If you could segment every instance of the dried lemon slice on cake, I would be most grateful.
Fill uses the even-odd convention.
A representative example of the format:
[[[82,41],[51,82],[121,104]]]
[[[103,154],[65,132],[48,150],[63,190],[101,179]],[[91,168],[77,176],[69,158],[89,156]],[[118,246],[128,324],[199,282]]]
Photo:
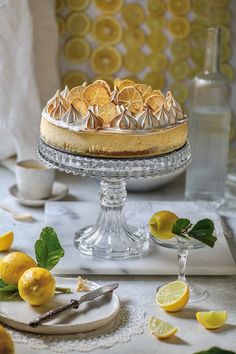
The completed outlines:
[[[70,89],[76,86],[78,86],[82,84],[87,81],[87,77],[84,72],[78,71],[71,71],[73,72],[69,72],[64,76],[63,81],[64,86],[66,86],[67,85]]]
[[[157,71],[162,71],[166,69],[168,65],[168,60],[167,56],[161,53],[157,53],[153,52],[155,53],[151,53],[148,58],[148,63],[151,69],[154,71],[159,72]]]
[[[165,84],[165,80],[164,75],[158,72],[154,72],[152,71],[148,73],[147,73],[144,78],[144,82],[148,85],[152,86],[153,89],[161,89],[163,88]]]
[[[121,12],[125,22],[126,22],[127,25],[136,27],[137,26],[141,25],[143,23],[145,16],[143,8],[140,4],[134,3],[129,3],[123,7]]]
[[[172,35],[177,38],[185,38],[189,35],[190,29],[190,25],[189,20],[184,17],[176,16],[177,17],[173,17],[169,22],[169,30]]]
[[[91,59],[91,64],[94,71],[101,74],[103,73],[108,74],[112,74],[118,71],[120,68],[122,64],[122,59],[120,54],[118,50],[115,48],[111,46],[99,46],[92,52]]]
[[[203,312],[198,312],[196,313],[196,317],[199,323],[201,323],[205,328],[210,329],[216,329],[224,325],[228,317],[228,315],[227,311],[201,311]]]
[[[109,85],[105,80],[101,79],[98,79],[94,81],[93,80],[93,84],[99,84],[107,89],[107,90],[110,94],[111,90]]]
[[[67,30],[70,34],[75,35],[84,36],[89,32],[91,24],[91,20],[90,19],[85,13],[81,12],[72,12],[68,17],[66,21]]]
[[[185,307],[189,300],[189,298],[190,294],[188,285],[183,281],[178,280],[169,283],[161,287],[157,293],[156,297],[156,301],[159,306],[163,309],[168,312],[175,312],[180,310]]]
[[[102,85],[97,83],[98,84],[91,84],[86,87],[83,94],[84,99],[87,101],[88,105],[92,105],[94,104],[100,106],[102,106],[110,102],[110,95],[107,89]]]
[[[145,46],[145,34],[140,28],[136,28],[136,27],[134,28],[129,28],[124,30],[122,39],[123,43],[127,49],[134,50],[141,48],[144,44]]]
[[[121,8],[123,4],[123,0],[101,0],[95,0],[95,4],[98,9],[103,11],[105,13],[113,14],[118,12]]]
[[[116,44],[121,41],[122,33],[122,29],[119,23],[116,19],[111,16],[107,15],[101,15],[94,20],[92,28],[92,33],[95,39],[101,43],[106,44]]]
[[[123,89],[123,88],[135,85],[135,82],[134,81],[130,79],[126,79],[122,80],[120,78],[116,78],[114,82],[114,87],[117,87],[119,91],[120,90]]]
[[[150,96],[151,96],[153,91],[152,92],[152,87],[145,84],[135,84],[134,87],[141,95],[143,99],[144,103],[146,99]]]
[[[99,110],[99,115],[104,121],[104,123],[110,123],[111,120],[118,115],[118,113],[116,105],[113,103],[110,102],[102,106]]]
[[[123,65],[125,69],[131,72],[136,73],[142,72],[146,65],[146,55],[143,53],[137,50],[135,51],[129,51],[124,55],[123,60]]]
[[[169,0],[168,5],[168,9],[174,14],[179,15],[183,15],[187,13],[190,9],[190,1],[188,0]]]
[[[162,0],[148,0],[147,8],[150,14],[154,17],[159,17],[163,15],[166,9],[166,5],[164,1]]]
[[[114,80],[112,76],[100,75],[102,76],[98,76],[96,79],[95,77],[95,82],[97,82],[98,80],[98,82],[102,81],[106,82],[108,88],[109,87],[111,92],[112,89],[113,91],[114,84]]]
[[[80,63],[84,61],[89,57],[90,51],[90,47],[88,43],[83,39],[78,37],[71,37],[66,43],[64,47],[64,53],[66,58],[72,62],[76,63]]]
[[[88,5],[89,4],[89,0],[67,0],[67,5],[70,10],[80,11],[85,9]]]
[[[148,321],[148,327],[151,333],[155,336],[160,339],[166,339],[172,337],[177,332],[177,328],[166,322],[161,320],[154,317],[151,317]]]
[[[135,115],[139,113],[142,110],[143,106],[143,102],[141,94],[132,86],[130,86],[122,89],[119,92],[117,96],[117,101],[119,105],[123,105],[128,108],[131,113]]]
[[[161,106],[165,101],[163,95],[159,94],[155,94],[148,97],[145,102],[145,105],[151,108],[153,112],[157,112],[160,108]]]
[[[73,99],[71,103],[77,111],[81,113],[84,116],[87,112],[88,107],[85,100],[86,99],[76,98],[74,99]]]

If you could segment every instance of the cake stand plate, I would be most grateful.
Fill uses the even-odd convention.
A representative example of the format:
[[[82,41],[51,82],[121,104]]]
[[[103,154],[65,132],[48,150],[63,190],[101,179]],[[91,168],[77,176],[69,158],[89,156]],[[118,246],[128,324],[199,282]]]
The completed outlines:
[[[68,173],[100,179],[100,212],[96,224],[77,231],[74,239],[75,247],[79,249],[81,253],[98,257],[107,258],[120,258],[139,255],[146,251],[149,246],[149,235],[143,229],[130,225],[126,222],[123,210],[127,194],[125,180],[168,175],[185,167],[190,163],[191,159],[190,147],[188,142],[180,149],[164,155],[148,158],[120,159],[98,158],[81,156],[61,151],[47,145],[41,139],[38,149],[38,155],[40,159],[50,167],[57,168]]]

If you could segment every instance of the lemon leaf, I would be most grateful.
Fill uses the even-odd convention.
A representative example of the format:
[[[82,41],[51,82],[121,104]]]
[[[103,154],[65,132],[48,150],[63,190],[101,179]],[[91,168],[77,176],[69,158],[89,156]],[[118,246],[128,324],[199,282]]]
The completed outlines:
[[[35,251],[36,259],[38,263],[38,267],[39,266],[48,270],[52,270],[55,266],[64,255],[64,250],[61,246],[59,240],[55,231],[52,227],[45,227],[41,232],[39,240],[36,241],[35,246]]]
[[[231,351],[225,350],[217,347],[213,347],[211,348],[194,354],[234,354],[236,353]]]
[[[1,279],[0,280],[0,293],[5,292],[14,292],[18,291],[18,287],[14,285],[10,285],[6,283]]]
[[[198,221],[188,233],[189,236],[194,238],[207,245],[213,248],[215,243],[217,239],[213,234],[214,232],[214,224],[212,220],[208,219],[205,219]]]
[[[190,226],[191,228],[191,223],[189,219],[180,218],[176,220],[172,227],[172,233],[177,234],[175,235],[183,236],[183,234],[182,233],[188,229]]]

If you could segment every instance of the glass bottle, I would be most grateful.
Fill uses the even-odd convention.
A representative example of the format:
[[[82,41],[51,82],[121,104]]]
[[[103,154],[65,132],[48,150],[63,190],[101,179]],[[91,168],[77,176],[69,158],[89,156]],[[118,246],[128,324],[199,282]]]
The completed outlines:
[[[222,200],[224,196],[225,182],[227,170],[227,163],[229,139],[230,121],[231,112],[230,107],[231,86],[225,76],[220,71],[220,44],[221,28],[209,28],[207,37],[204,70],[193,79],[191,90],[191,98],[189,118],[190,118],[190,142],[192,154],[192,162],[187,171],[185,194],[188,199],[209,200]]]

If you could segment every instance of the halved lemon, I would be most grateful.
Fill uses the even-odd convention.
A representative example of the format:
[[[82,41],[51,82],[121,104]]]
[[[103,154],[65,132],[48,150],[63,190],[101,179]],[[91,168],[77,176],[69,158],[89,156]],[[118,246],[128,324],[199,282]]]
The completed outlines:
[[[156,318],[153,315],[148,321],[148,327],[151,333],[155,336],[160,339],[167,339],[171,337],[176,333],[178,329],[172,325],[166,322]]]
[[[205,0],[193,0],[191,1],[192,5],[192,8],[195,13],[200,16],[204,16],[208,14],[209,6],[209,2]]]
[[[150,14],[154,17],[159,17],[163,15],[166,9],[166,3],[162,0],[148,0],[147,8]]]
[[[123,4],[123,0],[101,0],[95,0],[95,4],[98,9],[103,11],[104,13],[113,14],[118,12],[121,8]]]
[[[70,10],[80,11],[85,9],[88,5],[89,4],[89,0],[67,0],[67,5]]]
[[[90,52],[90,47],[88,43],[83,39],[78,37],[72,37],[65,43],[64,50],[64,54],[67,59],[72,62],[76,63],[80,63],[88,59]]]
[[[101,43],[106,44],[116,44],[121,41],[122,33],[122,29],[118,21],[114,17],[107,15],[101,15],[96,18],[93,23],[92,29],[92,33],[95,39]]]
[[[227,80],[233,81],[235,76],[235,73],[233,68],[230,64],[226,63],[222,63],[221,66],[221,70],[224,75],[229,79]]]
[[[143,53],[137,50],[135,52],[135,50],[133,51],[129,51],[124,55],[123,60],[123,64],[126,70],[131,71],[129,72],[137,73],[141,72],[145,68],[146,62],[146,55]]]
[[[123,35],[122,39],[124,44],[127,49],[134,50],[141,48],[145,43],[145,34],[141,29],[137,27],[132,27],[134,28],[128,28],[123,31]]]
[[[124,19],[124,20],[127,24],[127,25],[136,27],[137,26],[141,25],[143,23],[145,16],[143,8],[140,4],[134,3],[129,3],[122,8],[122,15]]]
[[[172,43],[171,44],[171,51],[174,57],[179,58],[186,58],[189,56],[190,50],[190,46],[187,40],[181,39],[174,39]]]
[[[65,32],[66,26],[65,27],[65,22],[63,18],[64,17],[62,17],[58,15],[56,17],[58,29],[59,36],[63,36]]]
[[[169,0],[168,5],[169,10],[174,14],[177,15],[183,15],[187,13],[190,9],[190,1],[188,0]]]
[[[99,74],[112,74],[118,71],[120,68],[122,64],[122,58],[118,50],[115,48],[111,46],[99,46],[92,52],[91,59],[91,65],[94,71]]]
[[[187,60],[183,59],[178,59],[171,63],[169,68],[171,76],[176,80],[178,81],[185,80],[188,76],[190,72],[190,68]]]
[[[144,82],[148,85],[149,85],[154,89],[163,89],[163,88],[165,84],[165,78],[163,74],[161,73],[150,71],[152,72],[147,73],[144,78]]]
[[[0,249],[1,253],[3,251],[8,251],[12,245],[14,240],[14,235],[12,231],[10,231],[5,233],[1,235],[0,236]]]
[[[190,29],[190,24],[188,19],[184,17],[178,16],[174,17],[169,21],[169,30],[172,35],[177,38],[185,38],[189,35]]]
[[[181,82],[175,82],[177,83],[173,83],[170,87],[171,93],[172,91],[174,95],[177,100],[180,104],[184,104],[188,98],[189,94],[189,89],[187,85],[185,83]],[[194,76],[201,71],[199,68],[198,68]]]
[[[68,30],[69,34],[74,35],[84,36],[89,32],[91,24],[91,20],[90,19],[85,13],[81,12],[72,12],[68,17],[66,21],[67,28],[67,32]]]
[[[168,41],[167,37],[166,36],[162,30],[155,30],[157,31],[152,31],[152,33],[147,36],[147,41],[146,39],[147,44],[151,49],[156,50],[164,50],[167,45]]]
[[[168,59],[166,55],[161,53],[154,53],[156,52],[152,53],[148,56],[148,63],[151,69],[156,72],[163,71],[167,68],[168,64]]]
[[[66,86],[66,84],[69,88],[70,89],[74,88],[73,87],[82,85],[83,83],[88,81],[86,74],[80,71],[71,71],[73,72],[69,72],[64,76],[63,81],[63,85]]]
[[[198,312],[196,313],[196,317],[199,323],[200,323],[207,329],[216,329],[224,325],[228,317],[228,315],[227,311],[201,311],[203,312]]]
[[[178,280],[169,283],[161,287],[158,292],[156,296],[156,301],[158,305],[166,311],[169,312],[175,312],[180,310],[185,307],[189,300],[189,288],[188,286],[185,282]]]

